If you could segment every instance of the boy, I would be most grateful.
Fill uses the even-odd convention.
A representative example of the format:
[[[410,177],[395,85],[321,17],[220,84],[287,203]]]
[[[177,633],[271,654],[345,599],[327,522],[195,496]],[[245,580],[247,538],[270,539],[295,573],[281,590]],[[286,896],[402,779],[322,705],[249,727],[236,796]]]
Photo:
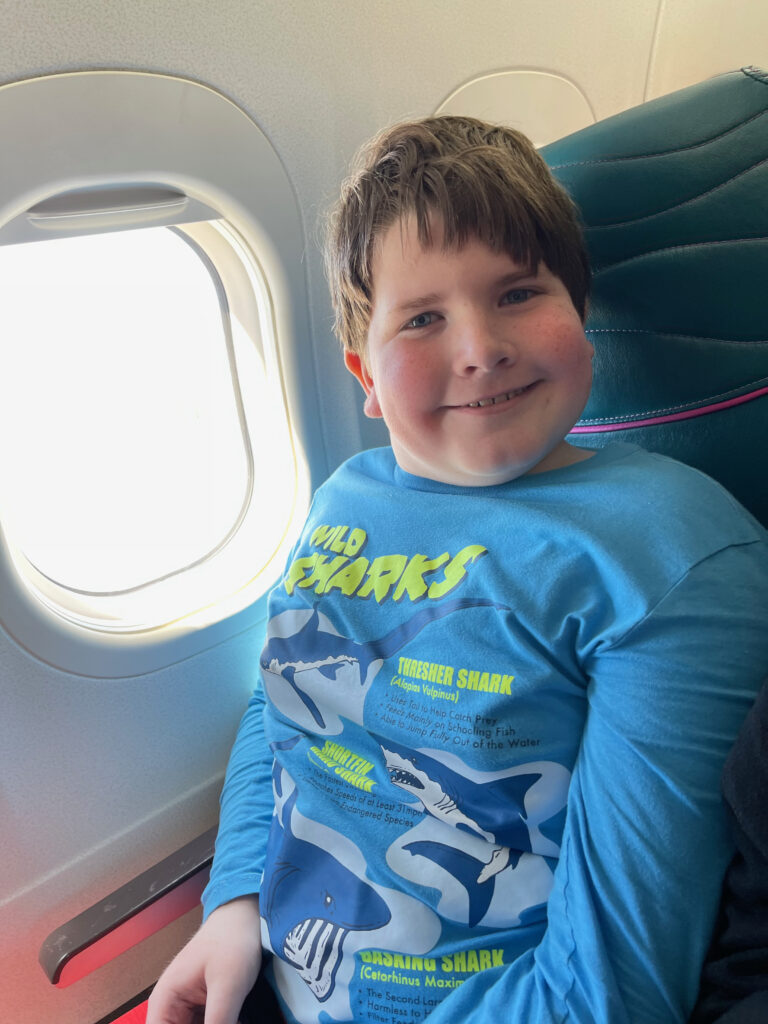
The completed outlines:
[[[722,764],[768,664],[768,549],[764,532],[719,486],[691,469],[624,444],[593,452],[570,446],[565,437],[588,400],[592,351],[583,330],[589,273],[575,211],[530,144],[518,133],[467,118],[438,118],[395,127],[372,141],[344,190],[329,231],[328,269],[346,365],[364,388],[366,414],[385,419],[393,447],[362,453],[340,468],[316,495],[306,528],[271,599],[262,680],[238,734],[222,799],[222,819],[203,926],[166,972],[151,1001],[150,1024],[187,1024],[207,996],[205,1024],[231,1024],[260,966],[259,922],[272,957],[267,971],[289,1022],[601,1022],[682,1022],[691,1008],[729,852],[718,792]]]

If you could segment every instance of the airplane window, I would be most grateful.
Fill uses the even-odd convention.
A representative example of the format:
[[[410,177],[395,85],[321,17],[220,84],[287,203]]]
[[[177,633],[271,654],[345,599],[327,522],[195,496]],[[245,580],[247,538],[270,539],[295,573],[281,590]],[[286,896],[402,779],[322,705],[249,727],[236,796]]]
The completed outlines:
[[[304,259],[306,241],[293,186],[277,153],[252,116],[210,87],[171,75],[121,71],[68,72],[0,85],[0,136],[15,140],[3,153],[0,198],[0,623],[22,648],[51,665],[93,678],[123,678],[167,666],[264,621],[266,596],[301,528],[312,490],[328,473],[329,461],[319,420]]]
[[[101,629],[128,631],[163,624],[247,583],[272,558],[290,514],[296,468],[277,375],[262,334],[270,331],[269,297],[255,261],[223,222],[172,227],[156,227],[50,239],[0,247],[0,432],[9,441],[0,450],[0,505],[3,527],[18,573],[36,596],[64,618]],[[255,481],[268,481],[270,501],[253,501]]]

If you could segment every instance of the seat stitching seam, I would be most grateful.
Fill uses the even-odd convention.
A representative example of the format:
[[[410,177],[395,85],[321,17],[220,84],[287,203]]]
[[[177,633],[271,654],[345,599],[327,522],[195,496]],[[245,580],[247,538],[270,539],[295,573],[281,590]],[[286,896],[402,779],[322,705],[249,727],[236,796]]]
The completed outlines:
[[[693,409],[700,405],[722,400],[740,393],[746,388],[753,388],[757,385],[768,383],[768,376],[750,383],[713,396],[694,400],[669,407],[611,416],[597,417],[589,417],[578,420],[579,424],[589,424],[618,422],[682,411],[688,409]]]
[[[590,223],[586,225],[587,231],[602,229],[609,229],[642,222],[661,216],[707,197],[711,195],[759,167],[768,162],[768,157],[763,157],[758,161],[743,169],[737,173],[705,191],[689,197],[680,202],[640,217],[601,223]]]
[[[591,166],[609,163],[617,163],[668,156],[686,152],[701,148],[721,139],[751,123],[768,112],[763,109],[716,135],[689,145],[666,150],[662,150],[651,153],[643,153],[620,156],[612,156],[580,161],[572,161],[559,164],[553,164],[549,165],[553,171],[568,167]]]

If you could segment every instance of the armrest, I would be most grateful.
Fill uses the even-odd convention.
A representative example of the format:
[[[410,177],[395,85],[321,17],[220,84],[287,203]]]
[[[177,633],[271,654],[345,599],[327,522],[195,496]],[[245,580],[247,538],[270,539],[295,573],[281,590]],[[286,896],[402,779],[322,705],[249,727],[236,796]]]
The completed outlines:
[[[208,878],[217,828],[213,827],[171,855],[127,883],[55,930],[44,940],[39,955],[39,961],[51,983],[65,988],[177,919],[197,905]]]

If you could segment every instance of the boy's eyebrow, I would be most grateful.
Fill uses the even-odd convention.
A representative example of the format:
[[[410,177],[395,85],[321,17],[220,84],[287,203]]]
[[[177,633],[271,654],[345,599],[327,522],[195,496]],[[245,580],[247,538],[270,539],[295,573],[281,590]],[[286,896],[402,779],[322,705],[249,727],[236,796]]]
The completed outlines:
[[[441,293],[433,292],[425,295],[412,298],[398,304],[390,309],[391,313],[399,315],[414,311],[440,302],[442,298]]]
[[[441,302],[443,297],[440,292],[433,292],[420,296],[410,298],[390,308],[387,312],[393,315],[401,315],[420,310]],[[521,269],[504,274],[490,284],[492,290],[514,285],[525,278],[537,277],[538,273],[531,268],[521,268]]]
[[[494,283],[494,288],[503,287],[516,284],[520,281],[530,278],[538,278],[539,274],[538,270],[531,267],[522,268],[504,275]]]

